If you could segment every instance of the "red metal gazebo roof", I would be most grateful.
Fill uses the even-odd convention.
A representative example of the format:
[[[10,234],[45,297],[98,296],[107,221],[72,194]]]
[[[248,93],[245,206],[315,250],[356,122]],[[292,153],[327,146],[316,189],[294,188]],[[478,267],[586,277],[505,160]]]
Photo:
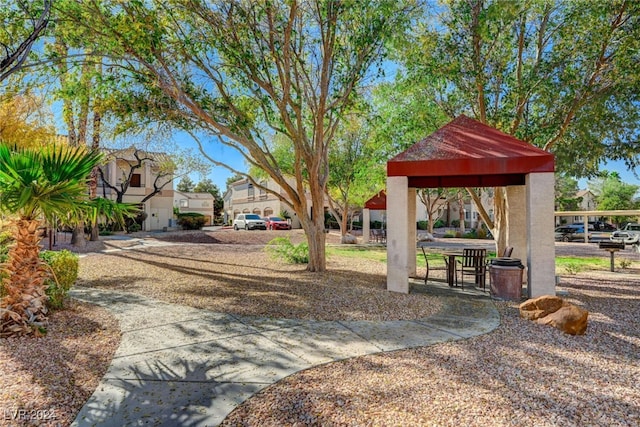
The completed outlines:
[[[371,210],[386,210],[386,195],[385,190],[382,190],[374,196],[365,202],[364,207]]]
[[[464,116],[459,116],[423,140],[410,147],[387,162],[387,176],[408,176],[409,187],[421,188],[472,187],[486,187],[516,185],[524,185],[526,175],[535,172],[554,172],[554,155],[477,121]]]

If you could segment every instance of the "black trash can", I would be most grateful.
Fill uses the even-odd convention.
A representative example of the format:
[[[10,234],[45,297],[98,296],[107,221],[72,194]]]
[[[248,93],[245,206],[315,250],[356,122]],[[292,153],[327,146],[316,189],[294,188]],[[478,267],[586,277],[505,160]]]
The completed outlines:
[[[523,273],[524,267],[520,259],[514,258],[500,257],[492,260],[489,267],[490,273],[490,292],[493,297],[504,300],[518,301],[521,300],[522,294]]]

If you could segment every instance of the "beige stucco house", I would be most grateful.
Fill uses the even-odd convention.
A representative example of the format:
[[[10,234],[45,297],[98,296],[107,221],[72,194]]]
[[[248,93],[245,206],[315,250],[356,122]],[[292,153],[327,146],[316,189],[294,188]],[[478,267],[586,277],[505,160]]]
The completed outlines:
[[[224,216],[225,224],[230,224],[237,215],[241,213],[254,213],[263,217],[270,216],[281,216],[281,214],[286,212],[289,216],[293,228],[302,228],[296,214],[291,206],[281,200],[273,194],[259,187],[255,186],[247,179],[242,179],[235,182],[229,186],[224,196]],[[261,186],[265,187],[278,193],[284,196],[284,193],[279,185],[275,183],[272,179],[261,181]]]
[[[165,166],[172,161],[165,153],[147,152],[131,147],[124,149],[104,149],[106,163],[101,166],[102,175],[99,180],[98,185],[97,195],[117,201],[118,191],[123,191],[123,184],[130,175],[129,185],[122,195],[122,203],[140,204],[147,216],[141,228],[147,231],[162,230],[170,226],[170,221],[173,217],[174,190],[172,181],[173,177],[171,170]],[[148,198],[156,189],[161,189],[158,193]]]
[[[205,216],[207,219],[206,225],[213,225],[215,197],[211,194],[206,192],[182,192],[174,189],[173,206],[181,213],[199,213]]]

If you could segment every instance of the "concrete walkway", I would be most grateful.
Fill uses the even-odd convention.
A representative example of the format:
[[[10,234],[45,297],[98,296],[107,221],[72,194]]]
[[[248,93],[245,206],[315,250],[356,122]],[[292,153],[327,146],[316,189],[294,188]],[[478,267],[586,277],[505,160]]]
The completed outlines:
[[[106,374],[75,420],[72,426],[216,426],[237,406],[260,390],[298,371],[328,362],[380,352],[430,345],[442,342],[467,338],[489,332],[499,325],[499,314],[486,294],[472,290],[450,290],[447,285],[431,284],[426,286],[416,283],[411,286],[418,292],[439,293],[446,305],[441,312],[431,317],[412,321],[309,321],[248,317],[214,312],[152,300],[135,294],[80,288],[72,289],[71,294],[74,298],[106,307],[118,318],[122,332],[121,343]]]

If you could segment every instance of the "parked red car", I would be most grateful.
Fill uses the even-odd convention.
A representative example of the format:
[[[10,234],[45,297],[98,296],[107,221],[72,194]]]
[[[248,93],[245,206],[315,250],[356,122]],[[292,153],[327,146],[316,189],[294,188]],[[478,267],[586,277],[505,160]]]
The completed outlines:
[[[264,220],[267,226],[267,230],[291,230],[291,225],[284,219],[279,217],[271,216],[269,217],[265,217]]]

